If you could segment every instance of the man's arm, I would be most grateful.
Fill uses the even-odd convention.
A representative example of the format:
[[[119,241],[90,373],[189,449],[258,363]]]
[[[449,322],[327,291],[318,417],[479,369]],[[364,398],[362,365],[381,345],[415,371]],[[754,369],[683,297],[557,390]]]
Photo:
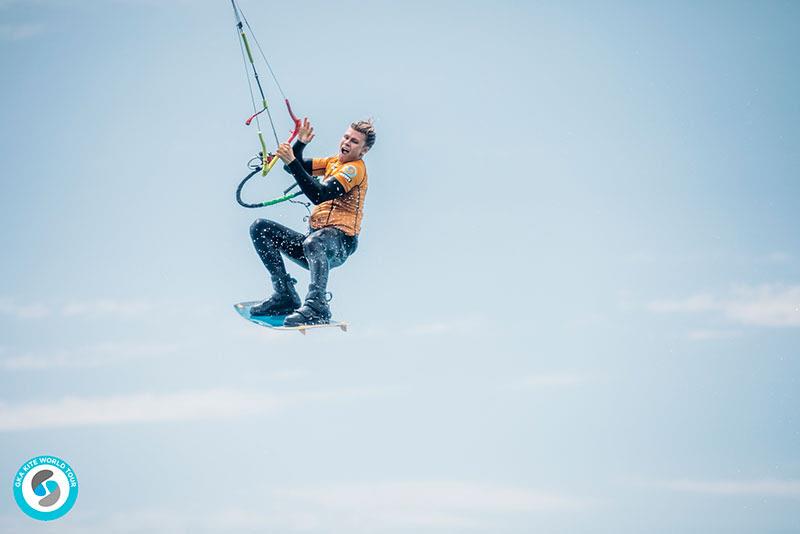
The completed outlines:
[[[340,197],[346,192],[337,179],[331,179],[324,183],[321,183],[314,179],[307,171],[305,167],[305,162],[298,158],[291,161],[286,167],[296,180],[300,188],[313,204],[317,204]]]
[[[303,151],[307,144],[298,140],[296,140],[292,148],[293,153],[296,159],[301,162],[303,167],[308,174],[313,174],[313,160],[303,158]],[[291,173],[288,165],[284,165],[284,170]]]
[[[304,168],[308,174],[313,175],[313,160],[303,160],[303,149],[312,141],[315,136],[313,126],[307,117],[305,117],[298,131],[297,139],[291,150],[293,151],[294,157],[302,162]],[[284,169],[289,173],[288,163],[284,165]],[[285,163],[289,160],[284,160]]]
[[[288,144],[281,144],[278,148],[276,155],[285,163],[284,168],[294,177],[300,188],[314,205],[340,197],[347,192],[337,179],[329,180],[325,183],[320,183],[311,176],[313,172],[313,160],[304,160],[302,154],[305,147],[314,137],[313,127],[308,119],[304,118],[303,123],[299,131],[297,140],[291,150]]]

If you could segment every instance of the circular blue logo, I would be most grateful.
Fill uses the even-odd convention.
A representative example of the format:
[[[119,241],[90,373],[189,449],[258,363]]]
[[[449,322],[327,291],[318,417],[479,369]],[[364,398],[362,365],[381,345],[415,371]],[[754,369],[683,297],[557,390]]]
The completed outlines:
[[[19,468],[14,478],[14,497],[21,510],[34,519],[45,521],[57,519],[69,512],[74,505],[78,495],[78,482],[76,474],[66,462],[57,457],[46,455],[41,455],[30,459]]]

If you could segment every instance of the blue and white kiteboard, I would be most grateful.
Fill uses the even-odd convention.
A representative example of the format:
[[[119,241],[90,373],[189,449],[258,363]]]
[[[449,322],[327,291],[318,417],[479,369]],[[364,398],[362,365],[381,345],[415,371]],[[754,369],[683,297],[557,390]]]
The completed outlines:
[[[317,328],[322,328],[337,327],[346,332],[348,328],[348,323],[331,320],[328,324],[320,324],[293,326],[284,326],[284,321],[286,316],[252,316],[250,312],[252,307],[261,304],[261,301],[251,301],[239,303],[234,305],[235,310],[244,318],[255,324],[276,330],[297,330],[305,335],[307,330]]]

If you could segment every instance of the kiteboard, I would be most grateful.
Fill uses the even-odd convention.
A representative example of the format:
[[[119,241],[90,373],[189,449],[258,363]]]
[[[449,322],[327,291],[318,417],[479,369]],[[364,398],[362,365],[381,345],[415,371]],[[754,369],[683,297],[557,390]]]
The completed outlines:
[[[317,324],[294,326],[284,326],[284,321],[286,316],[255,316],[251,315],[250,311],[252,307],[262,303],[260,301],[252,301],[235,304],[234,307],[238,314],[252,323],[272,329],[277,330],[296,330],[305,335],[308,329],[337,327],[346,332],[348,328],[348,323],[337,321],[331,321],[325,324]]]

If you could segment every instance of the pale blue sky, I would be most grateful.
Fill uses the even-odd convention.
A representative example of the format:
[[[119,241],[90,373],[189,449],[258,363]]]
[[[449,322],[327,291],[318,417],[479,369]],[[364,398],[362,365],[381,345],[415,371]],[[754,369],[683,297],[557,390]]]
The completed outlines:
[[[352,119],[376,118],[378,141],[366,158],[370,185],[359,251],[331,276],[334,315],[351,323],[351,332],[273,333],[240,320],[231,304],[267,296],[267,279],[247,236],[254,217],[271,217],[300,230],[304,209],[294,206],[245,211],[232,196],[258,143],[242,122],[250,107],[229,1],[0,1],[0,156],[3,162],[0,226],[0,469],[10,488],[0,499],[0,532],[121,532],[528,533],[786,533],[800,530],[800,244],[798,240],[800,125],[800,8],[795,2],[595,2],[545,3],[241,2],[297,113],[312,118],[318,134],[306,154],[328,155]],[[18,511],[10,492],[14,471],[28,458],[45,452],[66,459],[78,473],[81,495],[69,515],[46,527]],[[280,133],[291,128],[269,82]],[[308,275],[294,269],[304,288]]]

